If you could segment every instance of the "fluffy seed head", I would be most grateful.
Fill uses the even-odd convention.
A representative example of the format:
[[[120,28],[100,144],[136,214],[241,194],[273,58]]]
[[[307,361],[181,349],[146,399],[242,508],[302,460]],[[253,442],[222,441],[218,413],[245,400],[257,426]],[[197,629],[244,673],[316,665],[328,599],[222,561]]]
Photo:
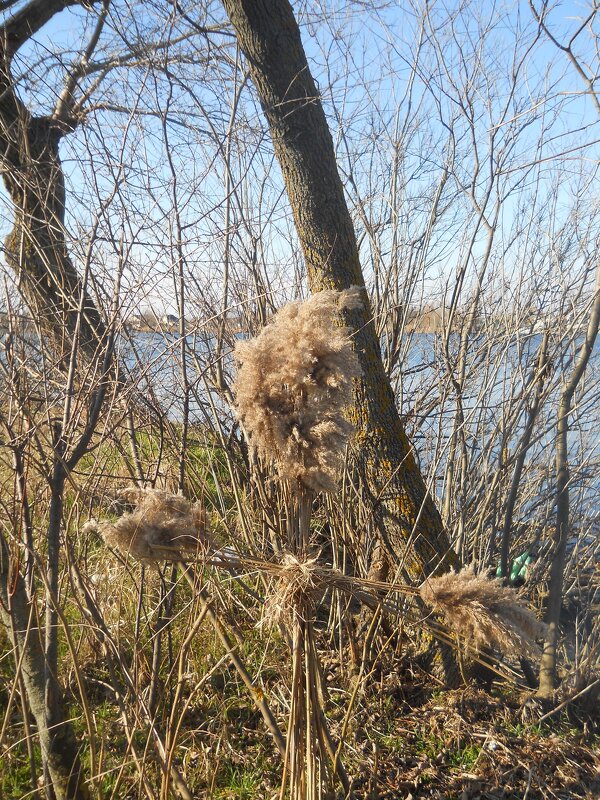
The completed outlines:
[[[85,528],[97,530],[107,544],[123,553],[141,561],[152,562],[163,560],[176,560],[187,554],[204,553],[210,544],[209,527],[206,512],[199,502],[192,503],[183,497],[154,489],[144,489],[131,488],[122,491],[120,495],[137,506],[133,512],[124,514],[115,523],[106,521],[98,522],[90,521]]]
[[[259,335],[250,341],[237,343],[235,354],[239,366],[235,387],[237,411],[249,436],[251,445],[261,458],[275,461],[281,478],[289,481],[293,488],[307,488],[317,492],[335,490],[344,450],[353,427],[343,415],[343,410],[352,401],[352,380],[360,375],[360,368],[347,329],[335,323],[340,310],[361,307],[361,288],[353,287],[342,292],[328,291],[319,292],[303,302],[290,303],[281,309]]]
[[[427,579],[420,588],[420,595],[427,604],[442,613],[449,627],[472,643],[475,647],[492,646],[506,653],[511,651],[539,655],[536,639],[544,635],[545,627],[532,612],[519,604],[512,589],[502,586],[499,581],[476,575],[468,566],[458,573],[449,572],[441,576]]]

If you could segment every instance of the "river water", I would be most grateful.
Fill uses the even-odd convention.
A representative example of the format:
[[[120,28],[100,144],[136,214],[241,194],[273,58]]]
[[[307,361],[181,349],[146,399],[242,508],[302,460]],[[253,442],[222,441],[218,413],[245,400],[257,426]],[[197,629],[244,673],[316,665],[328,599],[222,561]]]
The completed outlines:
[[[473,467],[483,452],[499,454],[501,446],[511,451],[522,433],[527,413],[527,403],[512,425],[510,410],[516,407],[529,379],[541,339],[540,335],[524,335],[507,344],[505,337],[496,344],[490,344],[482,337],[473,337],[471,357],[462,400],[465,419],[465,437]],[[398,398],[408,431],[426,468],[429,459],[443,457],[443,444],[451,434],[455,416],[455,395],[445,369],[440,338],[432,334],[413,334],[407,344],[399,374],[395,381]],[[126,362],[136,375],[136,381],[141,391],[153,392],[165,412],[174,422],[182,418],[184,387],[180,336],[173,333],[149,333],[135,332],[129,351],[124,352]],[[571,464],[579,467],[591,491],[590,500],[600,514],[600,343],[593,353],[582,385],[583,391],[572,416],[573,428],[569,441]],[[214,424],[214,407],[226,429],[230,427],[233,418],[231,410],[210,388],[209,367],[214,356],[211,340],[189,336],[186,341],[187,380],[190,387],[190,422]],[[548,393],[540,412],[528,458],[531,469],[552,471],[556,412],[562,376],[570,373],[573,353],[556,345],[550,356],[551,376],[547,382]],[[229,352],[224,355],[225,370],[232,376],[233,357]],[[505,425],[512,426],[507,438]]]

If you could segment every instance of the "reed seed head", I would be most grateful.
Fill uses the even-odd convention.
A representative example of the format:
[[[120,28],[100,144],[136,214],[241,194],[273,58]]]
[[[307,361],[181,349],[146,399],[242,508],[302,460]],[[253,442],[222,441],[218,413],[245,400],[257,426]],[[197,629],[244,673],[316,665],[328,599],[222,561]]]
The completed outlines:
[[[256,338],[236,345],[235,355],[239,366],[235,387],[237,412],[249,437],[251,447],[264,461],[275,460],[281,480],[288,480],[294,489],[308,489],[318,492],[335,490],[345,448],[354,426],[343,416],[343,409],[352,402],[352,381],[361,374],[357,357],[353,349],[348,329],[339,325],[337,319],[341,310],[361,307],[361,288],[353,287],[342,292],[328,291],[319,292],[303,302],[294,302],[283,307]]]
[[[192,503],[182,496],[170,494],[162,490],[129,488],[121,492],[121,496],[136,506],[133,512],[124,514],[115,522],[104,521],[100,522],[90,521],[86,527],[97,530],[107,544],[125,555],[130,555],[137,560],[145,562],[154,562],[162,560],[177,560],[185,555],[205,553],[211,543],[207,515],[200,502]]]
[[[427,579],[420,588],[420,595],[426,604],[442,613],[446,622],[451,629],[468,640],[476,647],[491,646],[505,653],[516,650],[525,654],[540,655],[536,640],[544,635],[545,625],[537,620],[534,614],[516,601],[514,590],[503,586],[499,581],[475,574],[471,567],[467,567],[457,573],[449,572],[437,577]]]

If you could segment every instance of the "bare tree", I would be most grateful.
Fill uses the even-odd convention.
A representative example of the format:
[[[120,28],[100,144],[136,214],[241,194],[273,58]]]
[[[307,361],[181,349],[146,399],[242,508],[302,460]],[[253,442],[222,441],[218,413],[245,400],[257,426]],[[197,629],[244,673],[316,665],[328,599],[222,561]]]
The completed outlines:
[[[63,136],[73,130],[78,122],[77,113],[73,106],[73,95],[84,66],[91,57],[103,27],[107,6],[106,2],[98,15],[97,24],[86,50],[69,75],[63,94],[49,115],[32,114],[19,98],[11,72],[13,58],[22,46],[54,16],[68,6],[78,5],[78,0],[56,0],[49,2],[28,2],[0,28],[1,50],[0,89],[2,93],[0,112],[0,135],[2,142],[2,178],[14,204],[14,226],[5,243],[6,259],[19,276],[22,290],[33,312],[59,344],[62,354],[68,354],[73,337],[77,337],[81,349],[93,357],[106,340],[104,325],[85,285],[70,260],[65,240],[65,190],[59,148]]]
[[[79,352],[100,360],[108,343],[104,324],[68,254],[65,238],[65,189],[59,151],[60,140],[74,125],[70,103],[61,103],[49,116],[36,116],[29,111],[18,97],[11,70],[13,58],[20,48],[56,14],[72,3],[59,0],[55,2],[29,2],[11,17],[0,29],[0,89],[2,96],[0,119],[1,156],[3,179],[14,206],[14,226],[5,243],[7,260],[19,277],[21,290],[41,327],[56,340],[60,358],[73,385]],[[14,631],[15,657],[23,660],[23,681],[39,733],[44,766],[51,795],[57,799],[86,797],[77,743],[64,706],[58,666],[58,614],[59,548],[65,481],[69,470],[77,464],[89,443],[103,400],[106,386],[100,386],[92,401],[87,429],[73,451],[67,452],[65,430],[71,415],[69,405],[65,406],[63,420],[55,422],[51,446],[53,452],[50,482],[51,502],[47,532],[46,595],[47,599],[45,633],[43,638],[23,581],[18,573],[11,575],[8,546],[2,541],[2,589],[3,623]],[[104,21],[102,12],[82,62],[91,55]],[[77,67],[70,77],[67,92],[77,83]]]
[[[590,306],[588,323],[571,372],[563,385],[560,396],[556,426],[556,527],[552,542],[551,563],[546,620],[548,627],[540,669],[539,696],[551,699],[555,686],[560,613],[563,599],[563,581],[567,545],[572,534],[569,509],[569,489],[570,479],[568,442],[573,399],[578,386],[584,375],[597,337],[600,324],[600,267],[596,265],[594,291]]]
[[[569,446],[570,417],[576,391],[586,372],[600,325],[600,266],[597,262],[597,255],[595,250],[588,267],[595,275],[595,283],[589,310],[589,319],[570,374],[563,383],[559,399],[556,426],[556,527],[552,541],[551,564],[546,615],[548,630],[540,667],[539,696],[549,700],[552,696],[555,688],[560,615],[563,599],[563,586],[567,545],[572,534],[570,523],[570,489]],[[578,40],[587,29],[597,43],[594,25],[598,17],[598,9],[595,2],[586,16],[579,20],[564,44],[551,31],[549,25],[549,5],[543,2],[540,11],[531,0],[530,8],[541,30],[554,46],[565,55],[585,87],[584,91],[591,100],[598,115],[600,115],[600,102],[596,88],[597,77],[594,70],[577,54]]]
[[[355,235],[338,172],[331,137],[316,87],[306,60],[297,23],[289,3],[250,3],[225,0],[224,5],[234,26],[267,118],[277,157],[281,166],[313,292],[328,287],[341,290],[353,285],[364,286]],[[402,427],[389,381],[384,370],[370,306],[365,293],[363,311],[347,314],[347,323],[352,327],[363,374],[356,391],[355,408],[362,488],[373,511],[388,558],[402,565],[415,578],[455,566],[457,560],[449,544],[434,502],[423,481],[411,446]]]

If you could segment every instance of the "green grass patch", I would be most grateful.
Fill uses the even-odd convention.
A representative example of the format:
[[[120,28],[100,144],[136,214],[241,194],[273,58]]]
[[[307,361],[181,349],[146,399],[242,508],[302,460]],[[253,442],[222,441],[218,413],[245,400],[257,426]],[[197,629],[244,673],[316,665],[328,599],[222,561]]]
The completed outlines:
[[[448,753],[448,761],[453,767],[460,768],[464,770],[468,770],[472,768],[476,762],[482,749],[475,745],[470,744]]]
[[[0,797],[4,800],[20,800],[32,791],[31,770],[26,747],[22,745],[17,745],[3,758],[0,776]],[[39,777],[41,769],[41,757],[39,746],[34,744],[34,752],[36,773]]]
[[[220,768],[213,797],[217,800],[255,800],[262,783],[262,772],[255,767],[245,768],[227,763]]]

